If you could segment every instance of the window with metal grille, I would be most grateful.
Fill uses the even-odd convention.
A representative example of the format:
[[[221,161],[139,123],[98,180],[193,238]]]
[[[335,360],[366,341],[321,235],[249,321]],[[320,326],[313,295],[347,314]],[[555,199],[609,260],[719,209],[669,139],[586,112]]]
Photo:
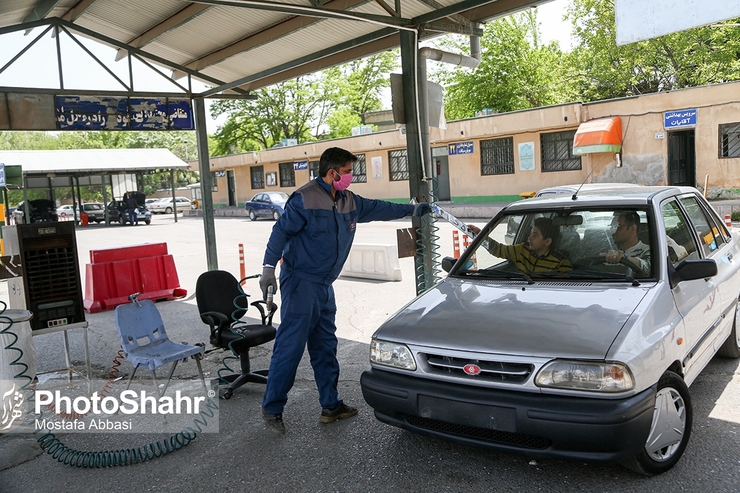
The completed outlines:
[[[352,183],[367,183],[366,162],[365,154],[357,154],[357,161],[353,165],[353,171],[352,169],[353,176]]]
[[[407,150],[403,150],[389,151],[388,155],[389,157],[390,181],[400,181],[409,179],[409,167]]]
[[[279,163],[280,187],[295,187],[295,178],[294,165],[292,161],[287,163]]]
[[[310,180],[313,180],[319,177],[319,161],[310,161],[309,164],[309,176]]]
[[[573,156],[573,141],[576,130],[562,132],[546,133],[540,134],[542,171],[545,172],[555,171],[578,170],[582,169],[581,160],[580,156]]]
[[[725,124],[719,125],[719,134],[720,142],[719,157],[740,157],[740,123],[732,123],[730,124]]]
[[[250,171],[251,183],[252,189],[261,189],[265,188],[264,177],[264,171],[263,166],[251,166]]]
[[[509,137],[490,140],[480,141],[481,155],[481,175],[514,174],[514,168],[513,137]]]

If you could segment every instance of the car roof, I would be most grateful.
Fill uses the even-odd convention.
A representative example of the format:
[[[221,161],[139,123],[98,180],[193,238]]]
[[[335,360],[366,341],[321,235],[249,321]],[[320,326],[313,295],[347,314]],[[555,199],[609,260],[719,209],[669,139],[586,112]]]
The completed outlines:
[[[623,206],[635,206],[646,205],[655,200],[659,200],[669,196],[688,193],[697,193],[696,189],[692,187],[664,186],[646,186],[635,185],[615,188],[607,188],[603,189],[591,188],[578,192],[576,200],[572,200],[574,195],[565,193],[541,196],[515,202],[506,207],[507,212],[530,209],[556,209],[565,207],[602,206],[618,205]]]
[[[579,192],[590,190],[599,190],[619,188],[618,189],[639,187],[642,186],[623,182],[604,182],[602,183],[591,183],[577,184],[563,185],[544,188],[540,190],[536,193],[535,197],[565,193],[573,193],[577,191]]]

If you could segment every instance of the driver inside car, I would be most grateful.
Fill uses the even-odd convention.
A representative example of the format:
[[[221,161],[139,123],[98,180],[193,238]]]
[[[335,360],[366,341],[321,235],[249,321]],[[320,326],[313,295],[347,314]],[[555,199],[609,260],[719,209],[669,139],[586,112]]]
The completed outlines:
[[[638,231],[640,227],[640,217],[638,213],[633,211],[615,212],[615,218],[611,227],[612,233],[612,237],[618,249],[600,253],[608,264],[615,264],[625,261],[646,274],[650,274],[650,246],[641,241],[638,236]]]
[[[488,237],[488,251],[494,256],[506,259],[514,263],[519,270],[525,273],[572,270],[572,266],[569,260],[559,252],[555,251],[551,247],[558,237],[559,229],[550,218],[541,217],[534,220],[534,225],[526,243],[521,243],[514,245],[505,245]],[[480,229],[472,224],[467,227],[476,234],[480,233]]]

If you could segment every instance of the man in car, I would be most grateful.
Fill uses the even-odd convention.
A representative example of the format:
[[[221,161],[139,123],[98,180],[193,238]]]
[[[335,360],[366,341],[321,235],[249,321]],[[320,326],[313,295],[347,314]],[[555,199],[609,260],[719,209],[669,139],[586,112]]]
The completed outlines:
[[[548,218],[541,217],[534,220],[534,225],[526,243],[521,243],[514,245],[505,245],[488,237],[488,251],[493,255],[500,258],[504,258],[514,263],[519,270],[525,273],[538,272],[571,270],[572,266],[569,260],[560,253],[552,250],[552,244],[557,240],[559,233],[558,227]],[[473,225],[467,227],[476,234],[480,232],[479,228]]]
[[[638,231],[640,227],[640,218],[638,212],[631,211],[615,212],[615,219],[612,225],[612,237],[619,250],[612,250],[599,254],[605,257],[605,261],[611,264],[615,264],[625,260],[645,274],[650,274],[650,246],[641,241],[638,236]]]

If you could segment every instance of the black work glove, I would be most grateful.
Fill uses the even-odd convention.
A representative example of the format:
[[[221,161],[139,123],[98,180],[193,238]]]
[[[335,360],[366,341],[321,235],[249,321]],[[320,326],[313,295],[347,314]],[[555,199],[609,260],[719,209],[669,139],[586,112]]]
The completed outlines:
[[[263,295],[263,299],[267,300],[268,291],[268,287],[272,285],[272,293],[276,294],[278,289],[277,282],[275,275],[275,267],[263,267],[262,273],[260,277],[259,284]]]
[[[426,214],[428,214],[432,212],[432,208],[431,204],[423,202],[421,202],[416,204],[414,209],[413,216],[422,216]]]

